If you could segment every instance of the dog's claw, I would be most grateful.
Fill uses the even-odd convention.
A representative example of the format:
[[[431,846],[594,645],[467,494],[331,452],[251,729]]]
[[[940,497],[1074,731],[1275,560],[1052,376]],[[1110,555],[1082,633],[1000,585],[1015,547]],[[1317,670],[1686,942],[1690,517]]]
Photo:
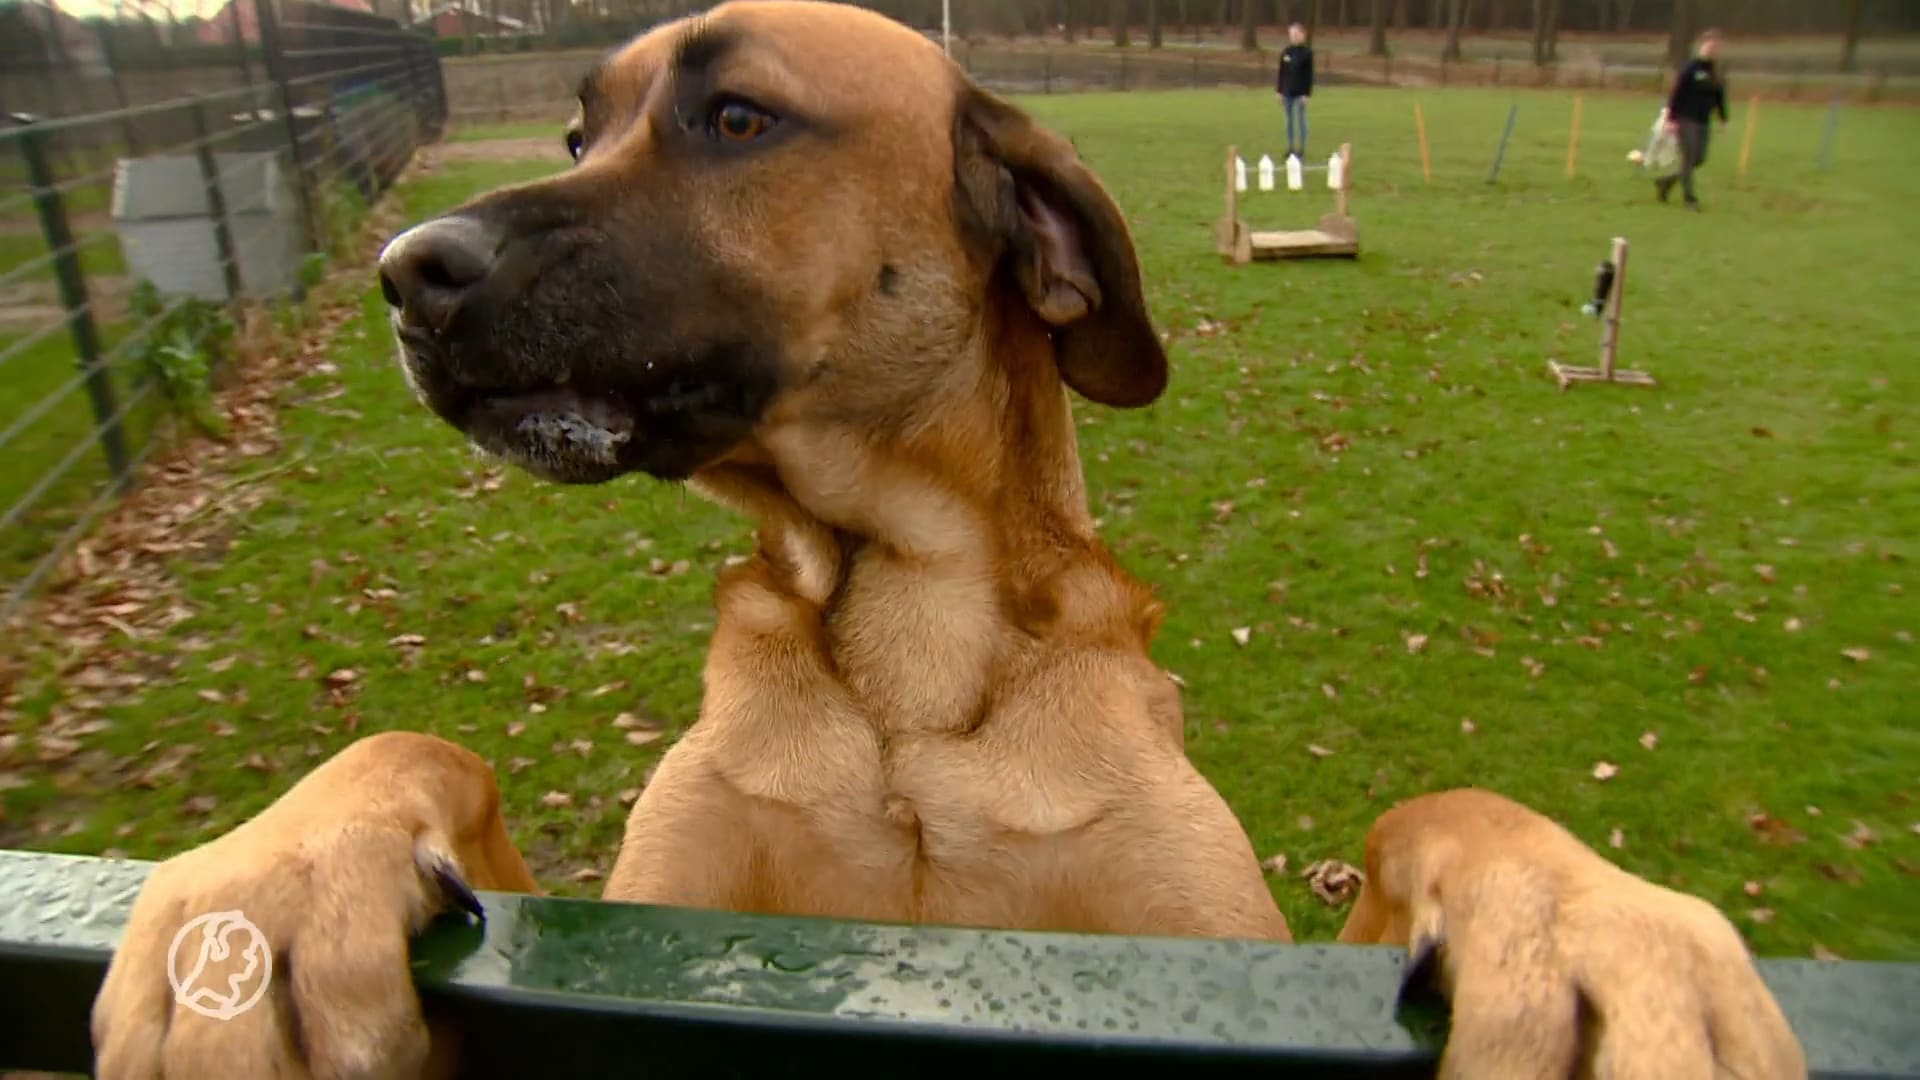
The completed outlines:
[[[456,906],[468,912],[477,919],[484,921],[485,913],[482,904],[451,861],[442,859],[435,861],[431,868],[431,872],[443,895]]]

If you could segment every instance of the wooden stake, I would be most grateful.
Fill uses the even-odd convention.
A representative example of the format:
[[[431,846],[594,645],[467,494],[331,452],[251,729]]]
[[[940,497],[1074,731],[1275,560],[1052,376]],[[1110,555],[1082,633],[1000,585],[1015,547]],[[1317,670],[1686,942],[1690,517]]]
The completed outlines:
[[[1574,101],[1569,143],[1565,169],[1566,178],[1573,179],[1576,173],[1576,159],[1582,113],[1583,95],[1576,94]]]
[[[1615,373],[1615,359],[1618,342],[1621,309],[1627,272],[1628,243],[1624,237],[1615,237],[1612,242],[1612,261],[1615,271],[1604,314],[1602,339],[1600,349],[1600,365],[1604,378],[1611,382]]]
[[[1550,369],[1563,391],[1576,382],[1606,382],[1648,386],[1655,385],[1655,380],[1644,371],[1616,368],[1616,358],[1627,268],[1628,241],[1621,236],[1612,240],[1611,260],[1616,271],[1602,313],[1603,323],[1598,367],[1582,367],[1549,362]]]
[[[1352,182],[1351,159],[1351,143],[1343,143],[1340,148],[1340,155],[1342,167],[1341,183],[1336,192],[1336,213],[1339,218],[1349,217],[1349,193]]]
[[[1746,178],[1756,130],[1760,99],[1759,95],[1754,95],[1749,102],[1738,165],[1737,175],[1742,181]]]
[[[1425,184],[1431,185],[1431,171],[1427,136],[1422,107],[1417,100],[1414,106],[1423,174]]]

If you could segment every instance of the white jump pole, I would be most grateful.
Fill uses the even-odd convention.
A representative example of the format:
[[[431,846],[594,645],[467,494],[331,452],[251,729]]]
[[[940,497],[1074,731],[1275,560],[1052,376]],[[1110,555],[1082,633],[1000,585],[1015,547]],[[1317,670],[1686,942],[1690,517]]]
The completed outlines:
[[[942,0],[942,34],[943,48],[950,57],[951,51],[950,39],[951,29],[951,17],[950,8],[951,0]]]

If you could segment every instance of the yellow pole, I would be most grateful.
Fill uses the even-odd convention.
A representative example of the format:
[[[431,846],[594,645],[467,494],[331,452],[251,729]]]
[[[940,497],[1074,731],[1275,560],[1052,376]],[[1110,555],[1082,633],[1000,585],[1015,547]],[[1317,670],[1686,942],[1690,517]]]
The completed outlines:
[[[1426,184],[1431,185],[1431,171],[1428,144],[1423,111],[1421,105],[1417,100],[1414,105],[1419,142],[1423,175]]]
[[[1756,94],[1750,101],[1747,114],[1737,172],[1738,177],[1743,180],[1747,176],[1750,157],[1754,141],[1760,97]]]
[[[1573,105],[1573,111],[1569,143],[1565,168],[1566,178],[1571,179],[1575,176],[1577,148],[1580,130],[1582,107],[1583,100],[1582,95],[1576,94]]]

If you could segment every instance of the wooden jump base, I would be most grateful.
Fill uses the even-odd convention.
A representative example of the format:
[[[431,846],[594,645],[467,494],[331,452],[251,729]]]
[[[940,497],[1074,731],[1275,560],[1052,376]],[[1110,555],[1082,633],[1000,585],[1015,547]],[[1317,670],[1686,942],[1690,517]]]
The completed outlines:
[[[1254,231],[1240,218],[1236,176],[1237,147],[1229,146],[1226,153],[1226,189],[1225,212],[1216,224],[1216,251],[1227,261],[1237,266],[1251,262],[1292,258],[1335,257],[1355,258],[1359,251],[1358,224],[1348,215],[1351,178],[1351,144],[1341,144],[1340,155],[1342,168],[1334,212],[1321,218],[1316,228],[1290,231]]]
[[[1648,386],[1656,385],[1654,378],[1644,371],[1616,368],[1615,360],[1626,277],[1628,245],[1626,238],[1617,237],[1612,240],[1612,263],[1615,269],[1604,312],[1599,367],[1564,365],[1556,361],[1549,361],[1549,367],[1563,391],[1576,382],[1601,382]]]

